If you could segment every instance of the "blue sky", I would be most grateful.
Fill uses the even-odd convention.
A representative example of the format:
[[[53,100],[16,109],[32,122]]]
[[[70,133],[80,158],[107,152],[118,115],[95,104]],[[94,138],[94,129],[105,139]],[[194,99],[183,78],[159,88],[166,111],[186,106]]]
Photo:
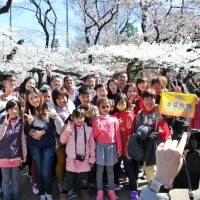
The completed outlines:
[[[35,40],[35,39],[42,42],[41,38],[45,37],[44,36],[42,29],[38,23],[36,19],[35,14],[34,12],[28,11],[18,7],[26,7],[30,9],[35,10],[34,6],[30,4],[27,0],[19,0],[23,3],[13,3],[12,8],[12,26],[14,30],[17,29],[18,36],[14,38],[16,39],[15,40],[21,39],[25,39],[25,42],[31,42],[31,40]],[[54,4],[54,7],[58,18],[57,31],[57,37],[59,40],[60,45],[64,47],[66,43],[66,22],[65,7],[64,3],[60,0],[56,0]],[[75,17],[73,12],[70,8],[69,11],[69,36],[70,40],[77,36],[79,36],[78,35],[72,24],[75,19],[78,23],[78,21],[77,17]],[[5,13],[7,14],[0,15],[0,26],[9,26],[10,13]],[[0,0],[0,6],[3,4],[4,0]]]

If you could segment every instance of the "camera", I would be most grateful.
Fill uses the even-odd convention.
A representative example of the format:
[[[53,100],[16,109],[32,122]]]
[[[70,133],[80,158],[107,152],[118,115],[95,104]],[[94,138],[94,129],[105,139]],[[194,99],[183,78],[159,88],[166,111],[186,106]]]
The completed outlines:
[[[83,162],[85,159],[85,155],[77,154],[76,155],[75,161],[76,160]]]

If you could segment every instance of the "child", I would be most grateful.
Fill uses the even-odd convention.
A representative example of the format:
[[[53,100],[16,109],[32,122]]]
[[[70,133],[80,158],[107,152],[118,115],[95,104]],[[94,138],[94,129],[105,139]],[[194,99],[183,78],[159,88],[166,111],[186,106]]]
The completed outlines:
[[[96,116],[93,121],[92,124],[94,137],[96,140],[96,157],[97,171],[96,175],[97,183],[97,188],[98,190],[96,200],[103,200],[104,198],[103,185],[103,176],[104,166],[106,166],[109,188],[108,195],[111,200],[117,200],[118,198],[115,193],[114,190],[114,172],[113,167],[115,163],[117,163],[118,159],[121,155],[122,148],[121,147],[121,142],[119,128],[119,124],[117,118],[110,116],[109,114],[111,106],[110,107],[110,102],[107,98],[103,98],[99,100],[98,105],[100,116]]]
[[[90,88],[87,86],[84,85],[80,87],[79,92],[79,97],[81,104],[77,107],[83,109],[84,109],[86,114],[86,120],[85,118],[87,125],[91,126],[92,124],[92,118],[97,115],[98,115],[98,111],[97,107],[91,104],[92,97],[90,92]]]
[[[75,109],[72,114],[73,123],[71,124],[69,123],[60,137],[60,141],[62,144],[66,144],[66,155],[67,153],[66,166],[67,173],[66,175],[68,186],[68,199],[78,196],[76,189],[76,183],[81,182],[81,188],[83,200],[88,200],[90,199],[88,191],[88,173],[91,169],[91,165],[95,164],[95,144],[92,132],[92,128],[88,126],[85,122],[85,111],[82,109]]]
[[[20,105],[18,101],[16,100],[9,100],[6,105],[6,110],[8,114],[9,115],[3,116],[0,120],[0,166],[2,174],[3,200],[7,200],[11,198],[9,194],[12,194],[14,200],[18,200],[20,199],[19,194],[19,184],[18,180],[19,166],[21,165],[22,161],[25,161],[27,152],[26,151],[26,144],[25,137],[22,130],[23,128],[23,122],[21,117],[20,116]],[[10,191],[11,187],[10,186],[10,180],[12,183],[12,191]]]
[[[107,93],[107,89],[105,85],[101,84],[97,84],[95,88],[96,92],[96,94],[93,99],[92,102],[93,105],[97,106],[98,101],[102,98],[106,97],[108,92]]]
[[[142,98],[144,106],[144,108],[139,111],[136,119],[135,126],[135,131],[139,130],[142,126],[150,126],[152,127],[152,131],[150,135],[148,134],[143,138],[144,150],[144,170],[147,177],[147,179],[149,183],[153,180],[154,176],[155,155],[155,151],[156,149],[157,143],[162,142],[164,142],[171,137],[171,133],[169,129],[168,125],[164,118],[160,115],[158,107],[155,103],[155,98],[154,94],[152,90],[148,90],[142,93]]]
[[[119,126],[121,138],[122,148],[122,159],[124,164],[124,168],[129,180],[130,185],[131,189],[131,200],[138,200],[137,187],[137,182],[139,167],[139,163],[136,161],[127,157],[127,145],[129,138],[132,134],[133,132],[135,116],[133,112],[129,109],[130,105],[128,100],[125,95],[121,93],[115,99],[115,103],[114,110],[115,112],[113,116],[117,117],[119,121]]]

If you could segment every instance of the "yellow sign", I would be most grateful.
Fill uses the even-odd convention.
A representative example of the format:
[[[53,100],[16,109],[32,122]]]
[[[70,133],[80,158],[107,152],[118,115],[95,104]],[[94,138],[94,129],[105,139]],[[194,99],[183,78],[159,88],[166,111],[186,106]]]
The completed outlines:
[[[160,107],[160,113],[164,115],[174,116],[179,117],[184,117],[193,118],[195,113],[195,108],[197,97],[196,95],[192,94],[179,93],[171,92],[162,92],[161,96]]]

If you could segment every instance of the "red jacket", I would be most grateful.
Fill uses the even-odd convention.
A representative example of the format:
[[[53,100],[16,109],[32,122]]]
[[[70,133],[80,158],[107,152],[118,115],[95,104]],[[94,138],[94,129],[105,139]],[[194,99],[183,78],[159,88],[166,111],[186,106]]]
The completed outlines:
[[[136,131],[141,125],[151,125],[157,128],[157,129],[155,130],[159,132],[159,136],[158,136],[160,141],[164,141],[168,139],[171,135],[171,133],[169,127],[167,123],[163,117],[164,116],[160,115],[157,104],[151,111],[147,111],[145,108],[139,111],[137,116],[136,119],[136,124],[135,122],[136,129],[135,127]]]
[[[195,116],[194,117],[191,121],[190,127],[193,129],[197,129],[200,130],[200,99],[198,103],[196,106],[195,112]]]
[[[129,138],[133,133],[134,128],[134,124],[135,116],[132,111],[121,111],[123,112],[118,112],[114,113],[114,116],[118,118],[119,122],[119,127],[121,139],[122,149],[122,155],[125,156],[127,155],[127,143]]]

